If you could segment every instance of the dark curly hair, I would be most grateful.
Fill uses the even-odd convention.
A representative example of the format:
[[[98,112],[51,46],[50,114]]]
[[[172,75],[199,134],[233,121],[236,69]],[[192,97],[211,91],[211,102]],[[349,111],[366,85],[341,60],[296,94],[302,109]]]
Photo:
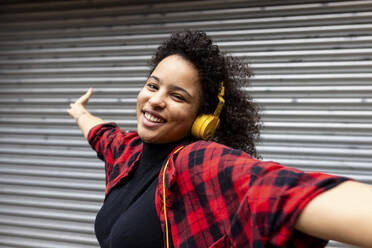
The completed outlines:
[[[176,54],[191,62],[197,68],[202,88],[202,99],[199,114],[203,113],[208,114],[213,113],[218,103],[218,99],[219,83],[223,80],[225,88],[225,104],[220,115],[220,126],[215,133],[211,140],[218,142],[236,149],[240,149],[255,157],[259,157],[255,146],[255,142],[258,138],[260,129],[260,118],[258,112],[258,106],[252,102],[251,98],[241,89],[248,84],[248,79],[252,74],[247,64],[242,63],[237,58],[223,54],[217,45],[214,45],[210,37],[207,36],[205,32],[195,31],[174,32],[170,38],[164,41],[158,48],[151,61],[152,69],[150,73],[155,69],[159,62],[168,56]]]

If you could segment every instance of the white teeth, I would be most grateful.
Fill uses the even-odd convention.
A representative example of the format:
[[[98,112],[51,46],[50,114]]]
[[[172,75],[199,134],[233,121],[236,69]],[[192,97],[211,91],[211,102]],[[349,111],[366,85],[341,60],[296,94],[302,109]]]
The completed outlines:
[[[160,123],[165,121],[159,118],[154,116],[147,112],[144,113],[146,114],[144,114],[146,118],[147,119],[153,122],[157,122]]]

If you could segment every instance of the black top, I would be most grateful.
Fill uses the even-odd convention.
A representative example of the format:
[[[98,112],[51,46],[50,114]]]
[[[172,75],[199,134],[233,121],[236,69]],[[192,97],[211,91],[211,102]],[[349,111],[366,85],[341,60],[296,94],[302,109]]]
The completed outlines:
[[[155,205],[155,191],[157,186],[159,173],[163,163],[176,145],[175,143],[159,145],[144,143],[141,157],[138,168],[131,173],[126,180],[113,188],[107,197],[95,220],[95,232],[99,243],[102,248],[130,248],[137,247],[146,248],[163,247],[163,235],[159,219],[156,212]]]

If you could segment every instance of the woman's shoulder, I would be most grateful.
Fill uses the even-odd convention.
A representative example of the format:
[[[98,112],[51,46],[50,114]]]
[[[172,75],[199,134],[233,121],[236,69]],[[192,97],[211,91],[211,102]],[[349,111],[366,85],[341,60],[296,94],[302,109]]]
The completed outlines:
[[[201,168],[206,167],[211,168],[217,166],[221,167],[225,167],[242,163],[246,164],[250,162],[255,162],[256,160],[242,150],[232,148],[216,142],[206,141],[197,141],[187,145],[181,150],[177,156],[176,161],[176,167],[178,164],[178,169],[185,170]]]
[[[211,155],[215,155],[219,154],[221,156],[233,155],[234,156],[246,156],[250,157],[248,154],[241,150],[232,148],[228,146],[216,142],[210,141],[206,141],[200,140],[187,145],[183,148],[183,152],[189,154],[197,154],[206,156]]]

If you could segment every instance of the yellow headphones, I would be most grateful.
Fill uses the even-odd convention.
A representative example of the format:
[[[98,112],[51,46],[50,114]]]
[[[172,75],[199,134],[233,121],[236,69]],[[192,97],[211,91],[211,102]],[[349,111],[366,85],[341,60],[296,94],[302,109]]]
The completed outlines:
[[[204,140],[208,140],[214,134],[220,123],[219,115],[220,115],[223,106],[225,102],[223,98],[225,89],[224,86],[224,82],[220,82],[220,87],[218,95],[219,102],[215,111],[213,115],[211,114],[203,114],[197,117],[193,124],[191,132],[194,137],[203,139]]]

